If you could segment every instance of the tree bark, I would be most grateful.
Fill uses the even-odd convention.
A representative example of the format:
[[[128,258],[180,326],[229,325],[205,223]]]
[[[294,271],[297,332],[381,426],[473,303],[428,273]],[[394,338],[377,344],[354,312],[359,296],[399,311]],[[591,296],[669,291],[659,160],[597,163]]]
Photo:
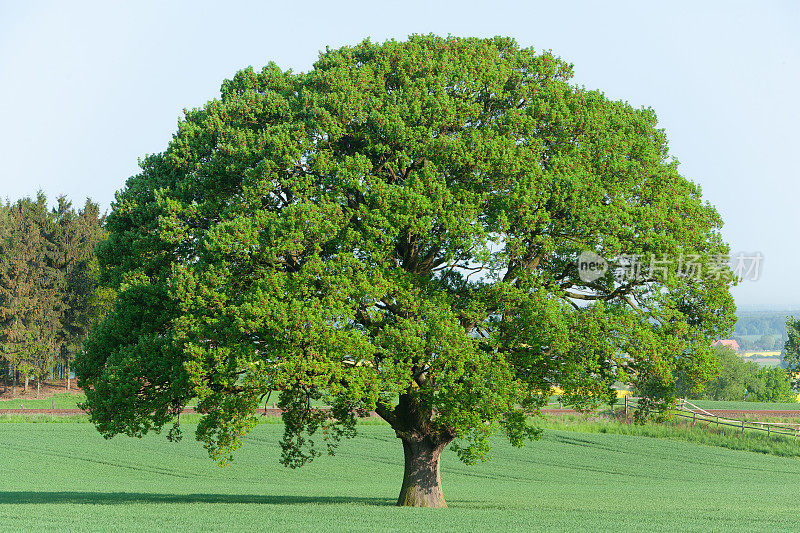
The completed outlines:
[[[436,424],[433,409],[420,402],[413,390],[409,388],[409,392],[399,394],[398,403],[391,409],[380,402],[375,406],[376,413],[389,423],[402,443],[404,452],[404,475],[401,490],[397,502],[397,506],[434,507],[445,508],[446,504],[442,490],[440,470],[440,456],[442,451],[456,436],[453,429]]]
[[[70,373],[69,362],[67,362],[66,365],[66,390],[69,391],[70,389]]]
[[[429,438],[413,439],[402,438],[405,461],[405,466],[403,482],[397,504],[399,506],[434,507],[446,507],[441,485],[440,466],[440,455],[447,443],[443,442],[437,443]]]

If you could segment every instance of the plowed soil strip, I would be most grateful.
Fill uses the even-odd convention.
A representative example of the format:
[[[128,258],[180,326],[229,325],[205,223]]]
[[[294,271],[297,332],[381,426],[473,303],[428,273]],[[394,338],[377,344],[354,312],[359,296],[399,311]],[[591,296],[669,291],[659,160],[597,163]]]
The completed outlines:
[[[800,418],[800,410],[731,410],[709,409],[705,411],[719,417],[734,418],[745,416],[787,418]],[[73,416],[86,414],[84,410],[76,409],[0,409],[0,415],[39,415],[62,416]],[[579,411],[571,409],[543,409],[542,413],[548,415],[558,415],[579,414]],[[281,416],[281,410],[276,408],[258,408],[255,413],[267,416]],[[192,414],[197,412],[192,408],[182,409],[182,414]],[[370,412],[371,418],[378,415],[374,412]],[[704,414],[698,410],[697,414]]]
[[[69,416],[84,415],[88,413],[80,409],[0,409],[0,416],[5,415],[40,415],[63,416]],[[260,408],[256,410],[256,414],[260,414],[268,416],[281,416],[281,409],[273,408]],[[182,409],[182,414],[191,414],[196,413],[196,409],[191,408]],[[368,414],[372,417],[377,417],[376,413],[372,411]]]
[[[765,417],[788,418],[800,418],[800,410],[731,410],[723,409],[691,410],[688,409],[682,412],[695,412],[699,415],[707,413],[724,418],[735,418],[745,416]],[[579,414],[579,411],[571,409],[542,409],[542,414],[555,415]]]

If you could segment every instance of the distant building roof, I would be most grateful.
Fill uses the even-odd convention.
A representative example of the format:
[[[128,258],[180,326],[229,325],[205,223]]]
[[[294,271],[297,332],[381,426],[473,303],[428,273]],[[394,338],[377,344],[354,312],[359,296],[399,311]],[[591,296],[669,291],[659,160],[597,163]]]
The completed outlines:
[[[736,340],[727,339],[725,340],[719,340],[712,342],[711,346],[724,346],[730,348],[735,351],[739,352],[740,346]]]

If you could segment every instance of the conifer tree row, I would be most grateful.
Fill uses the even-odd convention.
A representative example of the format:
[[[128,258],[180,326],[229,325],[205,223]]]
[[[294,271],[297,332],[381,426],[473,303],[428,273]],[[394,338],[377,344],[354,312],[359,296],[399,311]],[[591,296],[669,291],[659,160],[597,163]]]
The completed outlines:
[[[63,377],[70,389],[70,362],[80,348],[91,326],[107,304],[110,295],[97,289],[98,268],[94,254],[95,246],[104,235],[103,221],[97,204],[87,199],[82,209],[76,210],[65,197],[59,197],[54,208],[48,210],[47,197],[40,191],[35,199],[26,198],[0,205],[0,361],[5,388],[10,384],[14,394],[20,381],[26,390],[31,379],[35,379],[38,393],[42,377]]]

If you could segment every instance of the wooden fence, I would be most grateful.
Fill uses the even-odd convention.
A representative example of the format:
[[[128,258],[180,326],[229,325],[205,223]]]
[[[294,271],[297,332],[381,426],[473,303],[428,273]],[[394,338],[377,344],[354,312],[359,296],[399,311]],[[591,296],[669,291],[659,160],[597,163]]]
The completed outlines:
[[[766,432],[767,436],[780,435],[792,437],[796,443],[800,430],[800,423],[747,421],[742,419],[727,418],[709,412],[684,399],[679,399],[674,414],[678,417],[692,420],[692,426],[699,422],[703,422],[709,425],[737,428],[743,435],[745,430]],[[626,417],[630,409],[638,407],[638,398],[629,398],[627,395],[624,399],[624,410]],[[797,415],[800,416],[800,410]]]

